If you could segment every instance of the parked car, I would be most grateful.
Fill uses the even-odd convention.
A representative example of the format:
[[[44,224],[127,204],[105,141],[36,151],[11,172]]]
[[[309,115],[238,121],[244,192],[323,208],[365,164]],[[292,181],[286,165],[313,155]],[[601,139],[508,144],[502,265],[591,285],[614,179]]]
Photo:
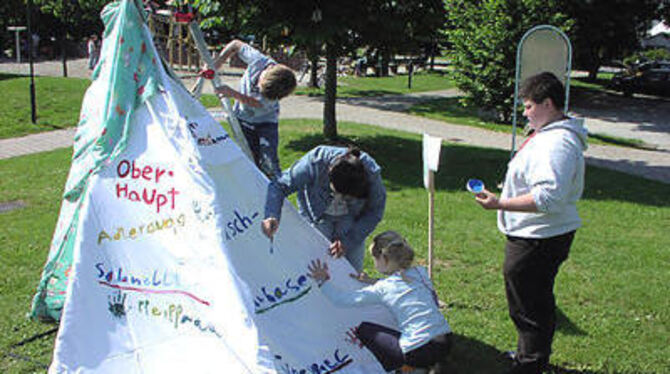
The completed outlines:
[[[649,61],[633,66],[626,70],[614,75],[611,81],[611,87],[616,90],[622,91],[624,96],[630,96],[634,93],[645,93],[670,96],[670,61]]]

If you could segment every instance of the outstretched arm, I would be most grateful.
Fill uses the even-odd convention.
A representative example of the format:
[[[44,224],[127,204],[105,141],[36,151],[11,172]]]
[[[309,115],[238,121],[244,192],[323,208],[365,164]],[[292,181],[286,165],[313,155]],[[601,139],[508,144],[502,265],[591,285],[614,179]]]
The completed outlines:
[[[350,277],[357,280],[362,283],[364,283],[370,285],[375,283],[380,279],[370,277],[368,274],[363,271],[361,271],[361,272],[357,274],[356,273],[352,273],[351,272]]]
[[[260,107],[261,103],[256,99],[250,96],[245,95],[228,86],[224,85],[216,88],[216,94],[226,97],[231,97],[236,100],[246,105],[253,107]]]
[[[228,60],[233,54],[238,52],[244,43],[240,40],[234,39],[226,45],[215,60],[215,70],[218,70],[224,62]]]

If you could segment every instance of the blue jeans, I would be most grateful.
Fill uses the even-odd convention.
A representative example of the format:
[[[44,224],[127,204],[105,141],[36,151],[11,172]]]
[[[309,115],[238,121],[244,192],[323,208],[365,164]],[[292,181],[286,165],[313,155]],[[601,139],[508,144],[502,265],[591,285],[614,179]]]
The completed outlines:
[[[345,247],[345,257],[358,273],[363,270],[364,257],[365,253],[364,242],[353,244],[353,247]],[[336,234],[337,225],[340,223],[338,221],[331,218],[325,218],[314,224],[314,225],[326,238],[332,242],[336,240],[340,240],[343,238],[338,238]],[[345,217],[342,219],[346,219],[350,217]]]
[[[278,123],[273,122],[253,123],[238,119],[240,123],[242,131],[246,139],[254,158],[255,163],[263,173],[267,175],[269,179],[276,179],[281,173],[278,157]]]

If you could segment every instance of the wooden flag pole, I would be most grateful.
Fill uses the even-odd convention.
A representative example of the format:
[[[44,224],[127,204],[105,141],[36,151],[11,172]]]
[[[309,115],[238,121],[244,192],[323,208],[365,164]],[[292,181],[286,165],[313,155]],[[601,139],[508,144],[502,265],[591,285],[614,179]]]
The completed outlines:
[[[429,206],[428,239],[428,271],[429,277],[432,281],[433,257],[433,252],[434,230],[434,173],[432,170],[428,170],[428,184]]]

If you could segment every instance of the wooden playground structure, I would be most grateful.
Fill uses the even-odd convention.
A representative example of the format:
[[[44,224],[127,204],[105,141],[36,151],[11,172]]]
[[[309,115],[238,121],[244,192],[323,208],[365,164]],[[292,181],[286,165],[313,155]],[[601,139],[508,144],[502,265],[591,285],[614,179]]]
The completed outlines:
[[[159,10],[148,17],[148,25],[153,35],[156,46],[174,71],[186,71],[195,73],[200,70],[202,62],[198,51],[193,39],[189,33],[188,24],[176,21],[173,10]]]

